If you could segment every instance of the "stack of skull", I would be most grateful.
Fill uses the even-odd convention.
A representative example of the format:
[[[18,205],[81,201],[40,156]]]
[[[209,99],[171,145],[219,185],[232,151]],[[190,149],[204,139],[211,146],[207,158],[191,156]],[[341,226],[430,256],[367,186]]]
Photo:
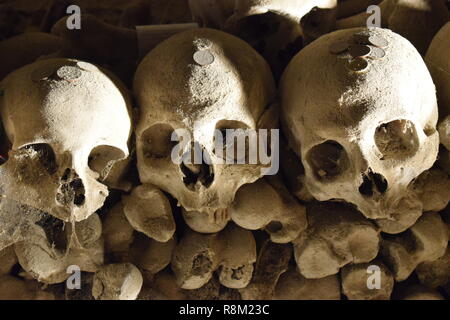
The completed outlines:
[[[47,299],[60,297],[50,288],[63,284],[67,299],[181,299],[185,298],[256,299],[340,299],[342,294],[351,299],[390,299],[396,283],[418,276],[417,286],[404,293],[404,298],[443,298],[435,291],[450,281],[449,214],[445,210],[450,199],[448,152],[450,148],[450,122],[445,109],[450,88],[449,62],[440,58],[439,52],[448,49],[448,23],[433,41],[425,62],[414,46],[402,36],[383,28],[350,28],[326,34],[302,49],[287,66],[281,79],[278,92],[268,63],[245,41],[222,31],[203,28],[180,33],[161,43],[142,60],[135,75],[133,89],[136,106],[127,88],[110,72],[93,64],[73,59],[42,59],[12,72],[0,82],[0,162],[0,298]],[[281,128],[280,136],[271,135],[271,154],[279,153],[280,173],[266,177],[263,163],[224,163],[217,149],[216,133],[239,129],[246,132]],[[201,150],[204,162],[174,161],[174,154],[190,160],[193,150]],[[370,270],[379,272],[379,286],[374,289],[369,284]],[[139,181],[130,181],[135,155]],[[191,138],[177,140],[179,129]],[[81,271],[80,279],[72,277],[73,271]],[[49,290],[40,290],[41,283],[50,285]],[[12,276],[19,264],[21,272]],[[227,152],[235,147],[224,144]],[[72,287],[79,281],[82,288]]]

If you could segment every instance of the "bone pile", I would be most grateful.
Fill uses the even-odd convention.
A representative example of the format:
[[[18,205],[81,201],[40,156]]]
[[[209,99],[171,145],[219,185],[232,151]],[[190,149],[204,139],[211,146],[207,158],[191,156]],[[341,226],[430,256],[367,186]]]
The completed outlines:
[[[68,39],[61,32],[20,34],[0,41],[0,54],[8,63],[0,67],[0,299],[47,300],[179,300],[271,300],[442,300],[450,298],[450,19],[445,1],[425,0],[263,0],[189,0],[193,20],[201,26],[170,36],[134,64],[98,58],[108,53],[68,50]],[[232,129],[280,131],[279,138],[270,133],[270,153],[279,157],[279,172],[266,176],[267,163],[230,164],[221,162],[234,147],[216,150],[216,133]],[[379,5],[382,28],[366,27],[370,5]],[[190,157],[198,149],[208,160],[198,164],[173,161],[174,154]],[[101,33],[112,34],[121,28],[102,23]],[[180,128],[191,137],[176,148]],[[119,70],[126,65],[133,77],[132,84]]]

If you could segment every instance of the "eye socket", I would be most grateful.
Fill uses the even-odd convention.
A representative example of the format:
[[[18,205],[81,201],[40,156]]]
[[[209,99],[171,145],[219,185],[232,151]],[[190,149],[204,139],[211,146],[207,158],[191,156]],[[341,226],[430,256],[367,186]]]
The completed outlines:
[[[143,143],[142,147],[144,156],[148,158],[163,158],[170,157],[173,149],[178,143],[177,141],[171,141],[172,134],[174,130],[170,125],[166,124],[156,124],[144,131],[141,138]]]
[[[27,163],[30,169],[36,164],[36,165],[44,168],[49,174],[53,174],[57,172],[58,166],[56,160],[56,156],[54,152],[52,147],[47,144],[44,143],[40,144],[33,144],[27,145],[19,149],[20,154],[24,156],[20,158],[23,160],[27,159],[32,162],[23,162]]]
[[[308,151],[306,158],[314,173],[317,179],[324,181],[330,181],[334,179],[344,172],[348,167],[349,160],[346,152],[342,145],[337,142],[332,140],[329,140],[321,144],[315,146]]]
[[[88,165],[91,170],[98,173],[100,175],[99,179],[102,180],[106,179],[117,160],[125,158],[125,155],[123,151],[117,148],[110,146],[105,145],[101,145],[94,148],[91,152],[88,161]]]
[[[380,125],[376,130],[374,135],[376,146],[383,155],[383,160],[388,159],[404,159],[413,156],[417,151],[419,147],[419,141],[415,126],[411,121],[401,119]]]
[[[250,133],[246,124],[238,121],[224,120],[217,123],[214,135],[213,142],[214,147],[213,150],[214,154],[219,157],[228,162],[247,163],[249,155],[249,135]]]

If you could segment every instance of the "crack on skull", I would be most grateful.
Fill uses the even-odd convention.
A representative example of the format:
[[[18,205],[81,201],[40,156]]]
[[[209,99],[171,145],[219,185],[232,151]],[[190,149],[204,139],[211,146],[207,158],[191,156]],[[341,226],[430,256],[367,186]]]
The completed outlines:
[[[82,181],[76,173],[71,169],[67,168],[64,172],[60,180],[60,186],[57,193],[56,197],[56,201],[60,204],[64,206],[74,205],[79,207],[85,203],[85,190],[84,185]]]
[[[370,167],[366,174],[363,174],[363,181],[359,188],[359,191],[363,196],[370,197],[374,196],[376,194],[383,194],[387,191],[388,187],[388,183],[386,179],[382,175],[377,173],[373,173]]]

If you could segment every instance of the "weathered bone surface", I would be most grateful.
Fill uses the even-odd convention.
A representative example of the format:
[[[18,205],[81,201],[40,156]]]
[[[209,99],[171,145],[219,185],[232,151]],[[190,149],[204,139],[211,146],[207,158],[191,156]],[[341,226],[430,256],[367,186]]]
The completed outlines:
[[[103,240],[100,238],[101,234],[101,224],[97,215],[93,214],[86,220],[75,224],[74,229],[71,224],[66,225],[60,220],[48,215],[38,222],[42,229],[29,230],[32,231],[41,231],[33,237],[33,241],[26,240],[15,243],[14,248],[20,264],[24,270],[34,278],[41,282],[52,284],[62,282],[71,274],[67,272],[68,267],[72,265],[78,266],[82,271],[95,272],[104,262]]]
[[[289,139],[290,148],[300,157],[305,168],[305,184],[313,196],[318,200],[342,199],[355,205],[368,218],[377,220],[383,232],[398,233],[412,226],[422,213],[422,204],[417,195],[407,189],[412,180],[431,167],[436,160],[439,144],[436,126],[438,116],[435,87],[426,66],[417,50],[404,38],[386,29],[369,29],[357,28],[333,32],[320,38],[302,50],[292,61],[285,72],[282,82],[282,112],[283,128]]]
[[[2,63],[0,67],[0,81],[10,73],[15,70],[33,62],[42,56],[50,54],[60,50],[63,45],[63,40],[58,37],[44,33],[26,33],[0,42],[0,56],[2,59]]]
[[[436,86],[439,104],[440,116],[442,118],[450,114],[450,62],[448,58],[448,52],[450,49],[450,22],[448,22],[436,35],[430,45],[426,54],[425,60],[432,76]]]
[[[147,292],[147,297],[152,300],[183,300],[187,298],[184,290],[179,287],[175,275],[171,271],[166,269],[156,274],[151,283],[150,289],[146,290]],[[146,287],[142,289],[139,299],[141,299],[142,295],[146,293],[145,291]]]
[[[214,233],[219,232],[224,229],[230,220],[230,209],[219,209],[215,211],[212,215],[202,212],[194,211],[187,211],[182,207],[182,213],[184,220],[189,227],[193,230],[197,232],[204,233]]]
[[[233,224],[229,224],[224,230],[219,233],[213,234],[203,234],[197,233],[191,230],[186,230],[174,252],[171,266],[176,276],[177,282],[180,287],[184,289],[198,289],[207,283],[213,275],[213,271],[218,271],[219,279],[220,283],[229,288],[243,288],[247,286],[251,279],[253,272],[253,264],[256,260],[256,244],[251,232],[243,229]]]
[[[450,200],[450,179],[448,173],[438,168],[433,168],[421,174],[414,182],[411,186],[412,190],[418,195],[423,205],[423,211],[426,212],[430,211],[439,212],[446,208]]]
[[[307,230],[301,234],[294,242],[294,248],[295,258],[300,272],[306,279],[318,279],[337,274],[342,267],[351,263],[355,264],[368,262],[372,260],[377,256],[379,247],[379,233],[376,227],[356,210],[349,205],[337,203],[317,203],[308,206],[307,211],[309,226]]]
[[[135,239],[130,248],[131,261],[138,267],[143,270],[147,271],[151,274],[155,274],[161,271],[171,263],[172,255],[177,243],[173,238],[165,242],[159,242],[153,239],[151,239],[143,235],[138,235]]]
[[[439,131],[440,139],[440,143],[444,145],[447,150],[450,150],[450,115],[446,117],[439,123]]]
[[[411,42],[421,54],[425,54],[433,38],[442,26],[448,21],[449,17],[443,0],[385,0],[378,4],[380,9],[381,27],[389,29],[403,36]],[[341,19],[336,22],[336,29],[343,29],[366,26],[368,21],[374,12],[366,13],[367,5],[363,12]]]
[[[189,290],[181,289],[177,284],[175,275],[169,270],[166,269],[156,274],[148,287],[142,289],[138,299],[147,300],[218,300],[241,300],[239,293],[236,289],[231,289],[221,286],[217,277],[212,277],[210,281],[200,288]]]
[[[302,25],[298,22],[314,9],[320,13],[331,11],[336,8],[336,0],[221,0],[217,1],[211,0],[189,0],[189,2],[194,19],[202,26],[221,29],[236,35],[248,42],[267,59],[276,73],[281,72],[285,62],[290,60],[290,50],[296,52],[301,49],[301,40],[305,32],[309,35],[322,34],[331,30],[334,25],[334,14],[331,20],[314,17]],[[319,23],[313,28],[313,18],[319,18]],[[331,23],[323,23],[324,19]],[[302,27],[307,29],[302,31]]]
[[[144,58],[137,71],[133,88],[142,114],[136,130],[138,167],[141,182],[145,184],[150,183],[173,195],[186,210],[202,212],[212,215],[218,210],[225,209],[232,203],[236,191],[241,185],[253,182],[262,176],[260,164],[219,164],[224,160],[214,153],[214,130],[237,129],[259,129],[258,122],[274,98],[275,91],[274,82],[267,64],[250,46],[241,40],[223,32],[209,29],[197,29],[178,34],[163,42]],[[174,146],[180,147],[180,154],[193,156],[191,150],[202,150],[204,157],[211,159],[200,164],[190,164],[187,160],[178,165],[172,161],[171,154]],[[171,140],[171,135],[175,129],[185,129],[191,136],[189,141],[176,142]]]
[[[386,264],[393,274],[396,281],[402,281],[408,278],[417,266],[424,262],[431,262],[437,260],[445,254],[448,244],[449,236],[447,226],[442,220],[438,213],[425,213],[418,221],[418,222],[405,233],[401,235],[387,239],[383,239],[381,253]]]
[[[120,201],[119,203],[109,210],[103,220],[103,228],[102,233],[105,243],[105,251],[108,253],[127,253],[131,244],[133,241],[133,236],[134,230],[128,221],[124,213],[123,205]]]
[[[133,190],[130,196],[125,196],[123,199],[125,215],[133,228],[138,231],[159,242],[167,242],[172,238],[175,232],[175,223],[172,214],[172,210],[169,201],[162,191],[152,185],[147,184],[139,186]]]
[[[450,103],[449,24],[442,26],[450,17],[443,0],[237,0],[144,1],[135,8],[153,11],[141,21],[173,24],[124,29],[116,26],[107,12],[117,1],[108,1],[98,17],[83,13],[82,30],[69,30],[63,17],[52,30],[62,37],[41,33],[28,33],[0,41],[0,261],[0,299],[51,300],[149,300],[170,299],[199,300],[281,299],[304,300],[378,300],[382,299],[439,300],[450,297]],[[223,134],[229,129],[278,129],[282,117],[280,146],[266,151],[279,155],[280,174],[264,176],[261,156],[255,164],[220,164],[226,157],[216,145],[215,128]],[[197,25],[174,19],[171,11],[180,2],[187,20],[189,1],[195,18],[204,25],[222,30],[200,29],[183,32],[164,41],[143,60],[135,77],[134,91],[138,108],[130,109],[132,101],[127,89],[108,69],[123,79],[130,88],[139,53],[146,50],[136,39],[145,28],[150,48],[172,33]],[[367,25],[367,5],[380,4],[383,29],[347,28]],[[9,12],[0,4],[0,37],[13,32],[9,24],[19,9]],[[70,289],[71,273],[80,268],[81,289]],[[34,31],[39,19],[20,9],[20,20],[26,19]],[[274,83],[297,52],[282,79],[279,96]],[[203,152],[202,164],[192,164],[192,150]],[[158,21],[153,9],[161,3],[165,16]],[[41,20],[46,31],[60,16]],[[239,146],[225,141],[225,154]],[[424,62],[421,56],[436,33]],[[322,36],[334,27],[337,17],[339,31]],[[76,60],[82,56],[102,67]],[[246,145],[245,160],[249,160],[251,144]],[[132,123],[139,124],[132,141]],[[65,8],[68,0],[54,1]],[[26,8],[29,1],[14,1]],[[179,130],[183,129],[191,135],[187,138]],[[172,160],[182,155],[181,163]]]
[[[447,247],[445,254],[436,260],[422,263],[418,265],[416,269],[416,273],[421,283],[428,287],[435,288],[446,285],[450,280],[450,247]]]
[[[206,0],[189,0],[189,2],[193,16],[202,26],[224,29],[228,31],[243,32],[251,33],[251,29],[246,29],[243,27],[257,29],[258,25],[251,23],[253,18],[256,23],[258,18],[272,18],[272,23],[279,24],[284,24],[291,29],[290,33],[281,35],[281,30],[270,30],[266,35],[273,41],[283,41],[281,38],[296,36],[301,34],[299,21],[314,8],[325,8],[330,9],[336,7],[336,1],[334,0],[272,0],[222,0],[218,1]],[[283,43],[276,43],[275,48],[283,48]],[[247,39],[246,40],[260,41],[263,39]],[[254,33],[258,31],[261,32],[264,30],[253,30]]]
[[[17,258],[12,245],[1,250],[0,251],[0,275],[2,275],[9,274],[14,265],[17,263]]]
[[[7,161],[0,166],[0,187],[2,195],[49,213],[65,221],[73,220],[82,221],[102,206],[108,193],[107,187],[96,180],[105,176],[117,160],[128,157],[127,141],[131,134],[131,122],[129,112],[129,100],[117,79],[112,79],[94,65],[80,61],[65,59],[49,59],[33,63],[13,72],[0,83],[3,94],[0,98],[0,112],[7,140],[2,143],[11,145]]]
[[[450,114],[440,121],[438,128],[439,128],[440,142],[444,147],[440,149],[439,154],[438,163],[440,167],[446,171],[446,173],[450,174]],[[447,111],[444,110],[441,114],[447,114]],[[433,70],[432,66],[429,70]],[[441,110],[443,109],[441,106]],[[436,76],[433,77],[436,78]]]
[[[294,199],[289,193],[278,177],[271,178],[263,178],[252,184],[243,185],[238,191],[235,200],[230,208],[231,219],[237,224],[245,229],[254,230],[263,229],[270,234],[272,241],[278,243],[287,243],[292,241],[298,237],[301,232],[305,230],[307,225],[305,208]]]
[[[343,268],[341,273],[343,294],[350,300],[389,300],[394,286],[394,279],[389,269],[379,261],[376,260],[369,263],[362,264],[348,265]],[[372,266],[378,267],[380,279],[380,283],[370,283],[370,284],[374,286],[369,288],[369,279],[370,274],[366,271]]]
[[[93,280],[92,295],[97,300],[135,300],[137,297],[142,287],[143,279],[139,269],[129,263],[121,263],[119,264],[111,264],[103,266],[95,275]]]
[[[38,283],[34,281],[24,280],[8,275],[2,275],[0,278],[0,300],[53,300],[56,298],[50,293],[46,292],[41,289]]]
[[[424,286],[416,285],[415,285],[408,288],[407,288],[403,294],[403,300],[444,300],[444,299],[440,293],[436,290],[428,288]]]
[[[337,13],[337,17],[340,19],[352,16],[360,13],[365,12],[370,5],[375,5],[379,4],[382,0],[346,0],[342,1],[338,1]]]
[[[84,60],[95,61],[98,63],[102,63],[120,60],[133,59],[137,58],[138,53],[135,47],[137,43],[136,36],[136,31],[128,28],[121,28],[104,22],[93,15],[85,13],[83,15],[83,27],[75,32],[67,27],[67,17],[61,18],[52,28],[51,33],[64,40],[64,45],[54,57],[70,57]]]
[[[0,250],[2,250],[14,244],[14,243],[26,240],[32,243],[45,236],[45,229],[42,228],[40,221],[45,221],[51,218],[48,214],[33,208],[28,207],[17,202],[6,198],[0,198]]]
[[[291,245],[283,244],[276,244],[266,240],[261,246],[259,251],[254,273],[250,283],[247,287],[239,290],[240,293],[243,300],[265,300],[272,299],[274,296],[276,286],[281,274],[283,274],[288,268],[289,261],[292,256],[292,250]]]
[[[341,300],[341,286],[337,275],[334,275],[319,279],[306,279],[292,266],[289,270],[282,274],[279,279],[275,289],[274,298],[276,300]]]
[[[313,201],[314,197],[310,193],[305,185],[305,171],[302,163],[298,156],[289,148],[284,140],[281,140],[280,151],[280,165],[283,179],[286,186],[291,194],[292,194],[300,200],[306,202]]]

